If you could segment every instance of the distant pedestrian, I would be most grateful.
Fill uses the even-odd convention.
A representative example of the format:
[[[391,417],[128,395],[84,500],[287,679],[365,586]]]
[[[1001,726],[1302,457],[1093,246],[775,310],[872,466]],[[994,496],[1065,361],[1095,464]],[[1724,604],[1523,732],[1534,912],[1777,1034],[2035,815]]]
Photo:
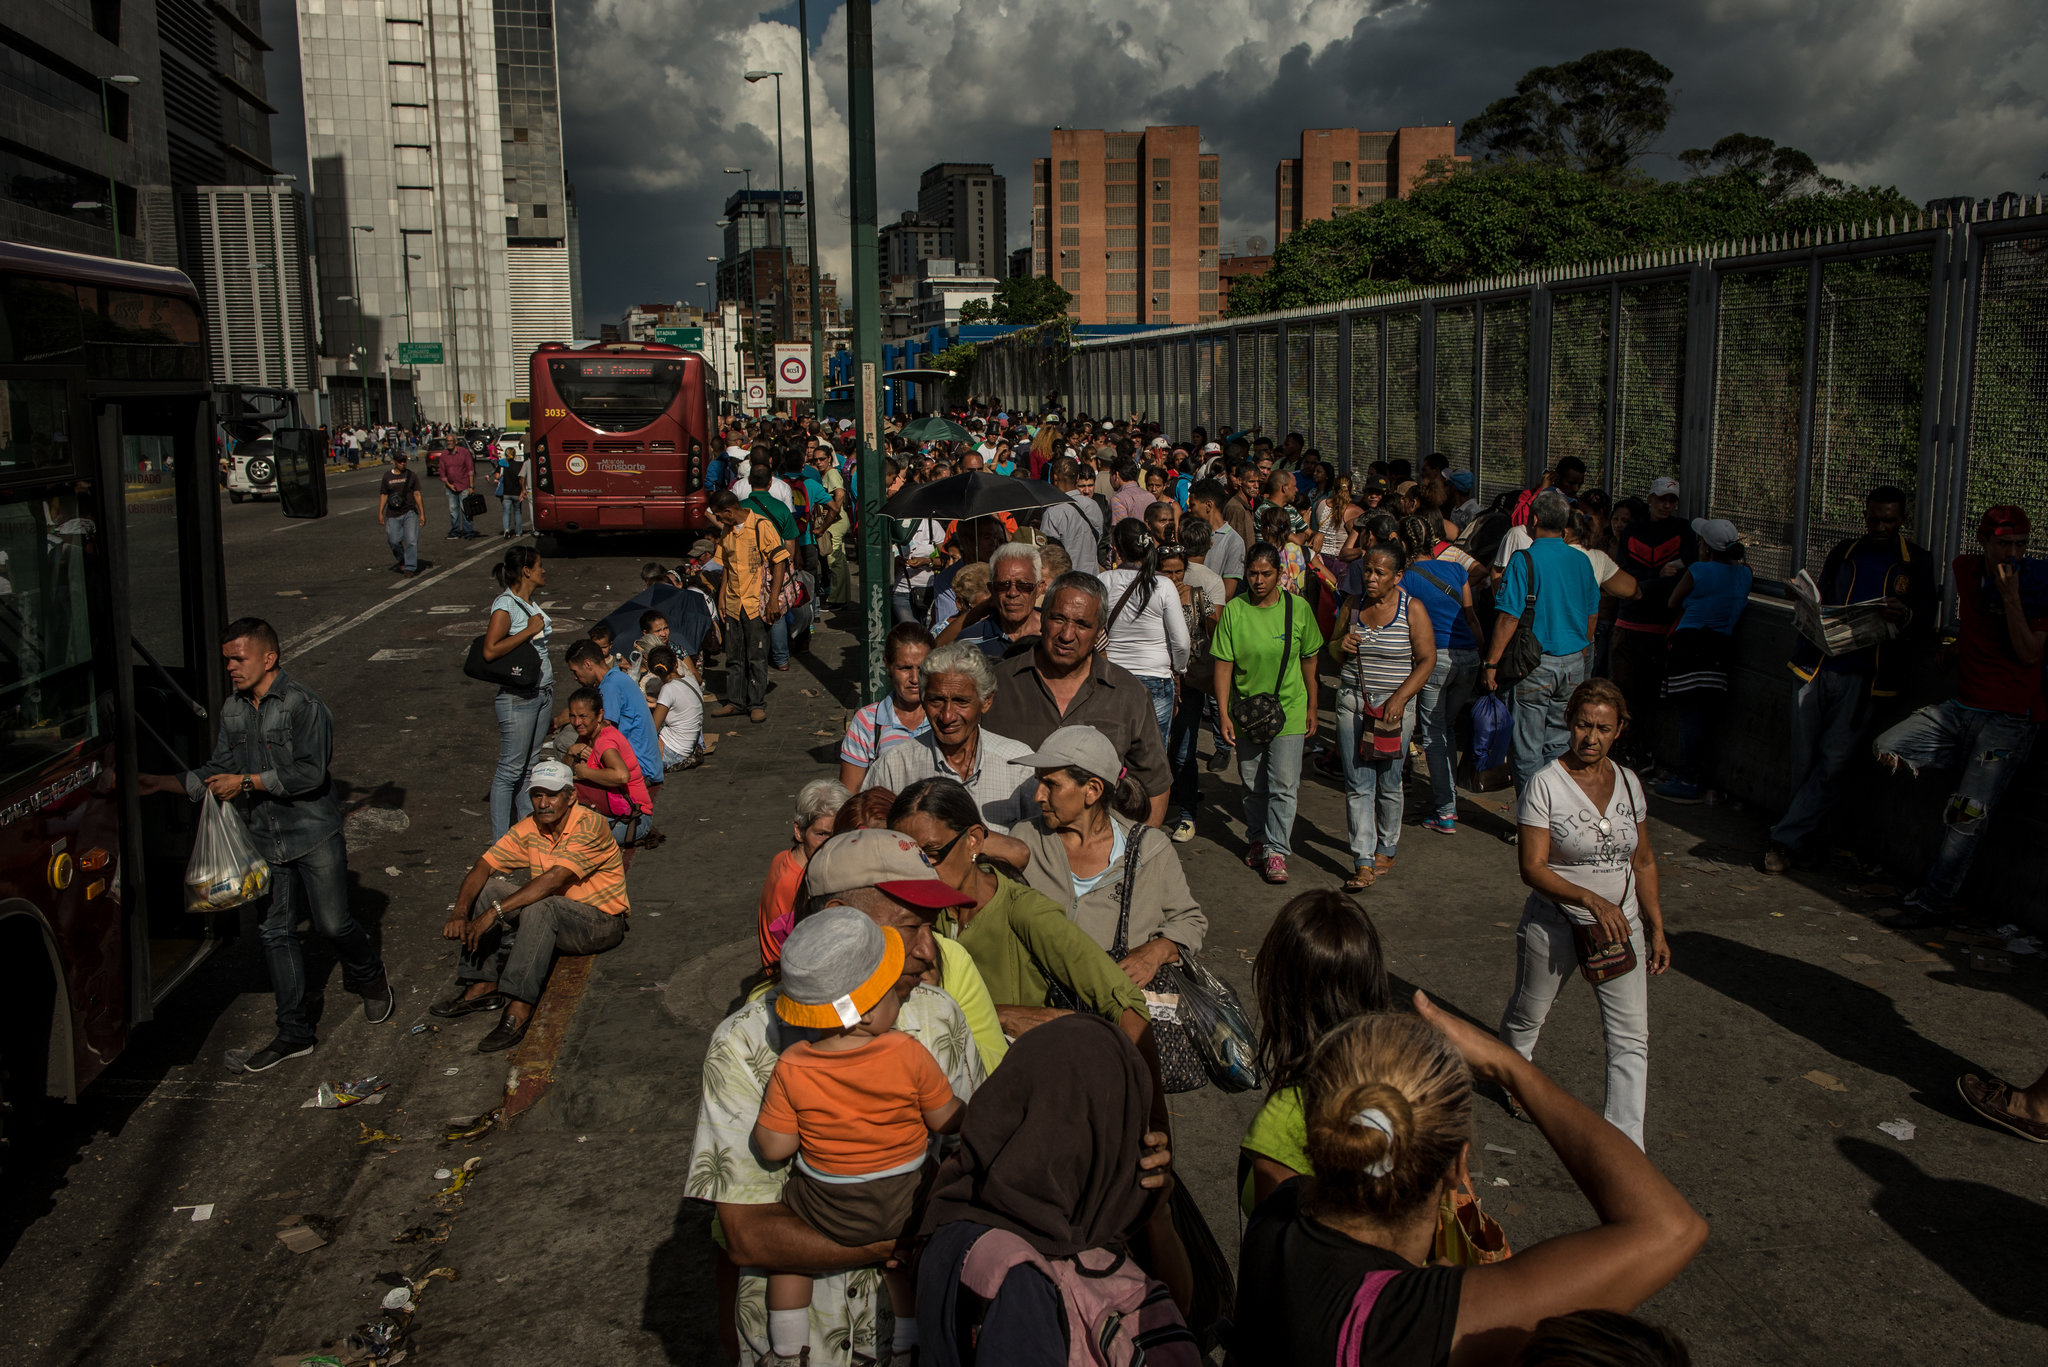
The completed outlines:
[[[1671,637],[1664,696],[1676,702],[1679,716],[1679,749],[1676,775],[1657,785],[1657,796],[1682,804],[1702,801],[1714,730],[1727,695],[1734,632],[1747,606],[1754,575],[1745,563],[1740,534],[1733,523],[1724,519],[1695,519],[1692,526],[1702,548],[1702,557],[1683,572],[1671,592],[1670,605],[1678,614]]]
[[[1240,749],[1240,771],[1245,786],[1246,862],[1269,883],[1286,883],[1305,741],[1317,730],[1317,655],[1325,641],[1307,602],[1281,588],[1281,554],[1272,544],[1254,544],[1247,558],[1244,593],[1230,600],[1219,617],[1210,643],[1224,739]],[[1257,738],[1239,729],[1247,704],[1254,698],[1273,698],[1280,712],[1277,726]]]
[[[198,801],[207,795],[234,804],[258,853],[270,863],[271,893],[259,926],[276,1002],[276,1036],[244,1063],[247,1071],[260,1072],[313,1051],[317,1038],[305,1008],[306,970],[296,925],[305,918],[329,941],[341,963],[344,985],[363,999],[365,1016],[374,1024],[389,1019],[395,1004],[384,966],[365,929],[351,914],[340,795],[330,774],[334,723],[326,704],[280,668],[278,635],[266,620],[243,617],[224,629],[220,649],[234,691],[223,707],[214,752],[204,764],[181,775],[138,775],[140,794],[177,794]]]
[[[478,536],[464,503],[475,482],[475,459],[468,446],[458,443],[443,453],[439,463],[439,474],[444,484],[450,522],[447,539],[473,539]]]
[[[1489,693],[1498,687],[1500,661],[1524,610],[1532,610],[1532,626],[1541,654],[1535,668],[1512,684],[1510,700],[1515,726],[1511,762],[1518,796],[1524,792],[1537,772],[1567,750],[1566,704],[1585,677],[1600,595],[1591,562],[1563,539],[1570,508],[1562,493],[1546,489],[1531,502],[1531,546],[1513,556],[1504,572],[1497,598],[1497,616],[1480,675],[1480,687]]]
[[[524,503],[525,485],[521,469],[524,458],[523,451],[502,452],[497,465],[496,495],[501,499],[501,535],[508,539],[524,534]]]
[[[715,718],[747,715],[752,723],[765,722],[770,616],[779,612],[792,555],[780,534],[767,518],[743,506],[729,489],[712,495],[709,508],[724,530],[717,547],[723,572],[720,604],[728,662],[727,702],[712,714]]]
[[[425,514],[420,480],[408,467],[408,457],[402,449],[391,454],[391,467],[380,480],[380,498],[377,506],[379,524],[384,530],[394,558],[393,570],[411,578],[418,574],[418,538]]]

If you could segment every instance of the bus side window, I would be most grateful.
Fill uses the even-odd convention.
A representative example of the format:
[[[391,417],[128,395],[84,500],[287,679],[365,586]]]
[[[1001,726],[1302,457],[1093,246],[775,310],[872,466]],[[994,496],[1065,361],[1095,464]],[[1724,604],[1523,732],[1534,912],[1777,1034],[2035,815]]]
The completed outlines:
[[[91,501],[67,489],[54,493],[48,487],[0,494],[0,681],[0,787],[10,786],[33,772],[100,739],[101,725],[94,681],[94,626],[90,614],[95,595],[87,579],[100,573],[99,525]]]

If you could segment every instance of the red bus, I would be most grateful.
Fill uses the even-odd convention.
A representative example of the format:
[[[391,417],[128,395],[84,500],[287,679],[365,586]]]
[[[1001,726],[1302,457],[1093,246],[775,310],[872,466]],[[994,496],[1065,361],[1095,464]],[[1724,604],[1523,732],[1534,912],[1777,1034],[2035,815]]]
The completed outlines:
[[[529,440],[534,461],[534,530],[558,534],[645,530],[700,530],[710,526],[704,479],[716,435],[717,378],[704,356],[667,343],[542,344],[531,357]]]
[[[184,770],[207,758],[226,685],[217,650],[226,610],[211,397],[198,293],[179,271],[0,242],[0,1138],[32,1128],[45,1096],[70,1100],[121,1052],[131,1032],[238,921],[187,913],[180,889],[199,809],[191,802],[152,797],[145,823],[136,773]]]

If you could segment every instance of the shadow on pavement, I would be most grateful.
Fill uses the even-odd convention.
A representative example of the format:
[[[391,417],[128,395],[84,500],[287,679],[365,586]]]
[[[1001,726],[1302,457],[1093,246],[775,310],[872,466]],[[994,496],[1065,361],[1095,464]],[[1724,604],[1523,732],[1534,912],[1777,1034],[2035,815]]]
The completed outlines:
[[[1753,1008],[1779,1026],[1877,1074],[1894,1077],[1915,1089],[1919,1101],[1950,1114],[1962,1114],[1953,1092],[1953,1081],[1962,1072],[1977,1070],[1972,1061],[1926,1038],[1906,1021],[1888,996],[1817,965],[1696,930],[1670,935],[1673,969],[1728,998]]]
[[[711,1236],[712,1207],[686,1197],[679,1202],[671,1234],[650,1255],[640,1328],[658,1337],[666,1361],[672,1364],[696,1364],[727,1360],[718,1340],[715,1248]]]
[[[2048,1327],[2048,1301],[2040,1293],[2038,1252],[2048,1241],[2048,1207],[1986,1184],[1931,1176],[1896,1148],[1863,1139],[1843,1137],[1836,1144],[1844,1157],[1881,1185],[1871,1200],[1871,1208],[1897,1235],[1993,1313],[2010,1320]]]

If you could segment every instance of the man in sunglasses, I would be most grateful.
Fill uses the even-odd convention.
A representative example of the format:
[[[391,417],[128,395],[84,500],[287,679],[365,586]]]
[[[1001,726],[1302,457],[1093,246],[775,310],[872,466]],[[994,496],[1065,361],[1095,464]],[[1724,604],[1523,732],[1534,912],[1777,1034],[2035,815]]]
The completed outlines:
[[[1043,562],[1036,546],[1007,542],[996,549],[990,560],[990,594],[981,602],[954,616],[938,639],[941,646],[960,640],[976,644],[992,661],[1001,659],[1015,646],[1040,633],[1037,602],[1044,577]]]

